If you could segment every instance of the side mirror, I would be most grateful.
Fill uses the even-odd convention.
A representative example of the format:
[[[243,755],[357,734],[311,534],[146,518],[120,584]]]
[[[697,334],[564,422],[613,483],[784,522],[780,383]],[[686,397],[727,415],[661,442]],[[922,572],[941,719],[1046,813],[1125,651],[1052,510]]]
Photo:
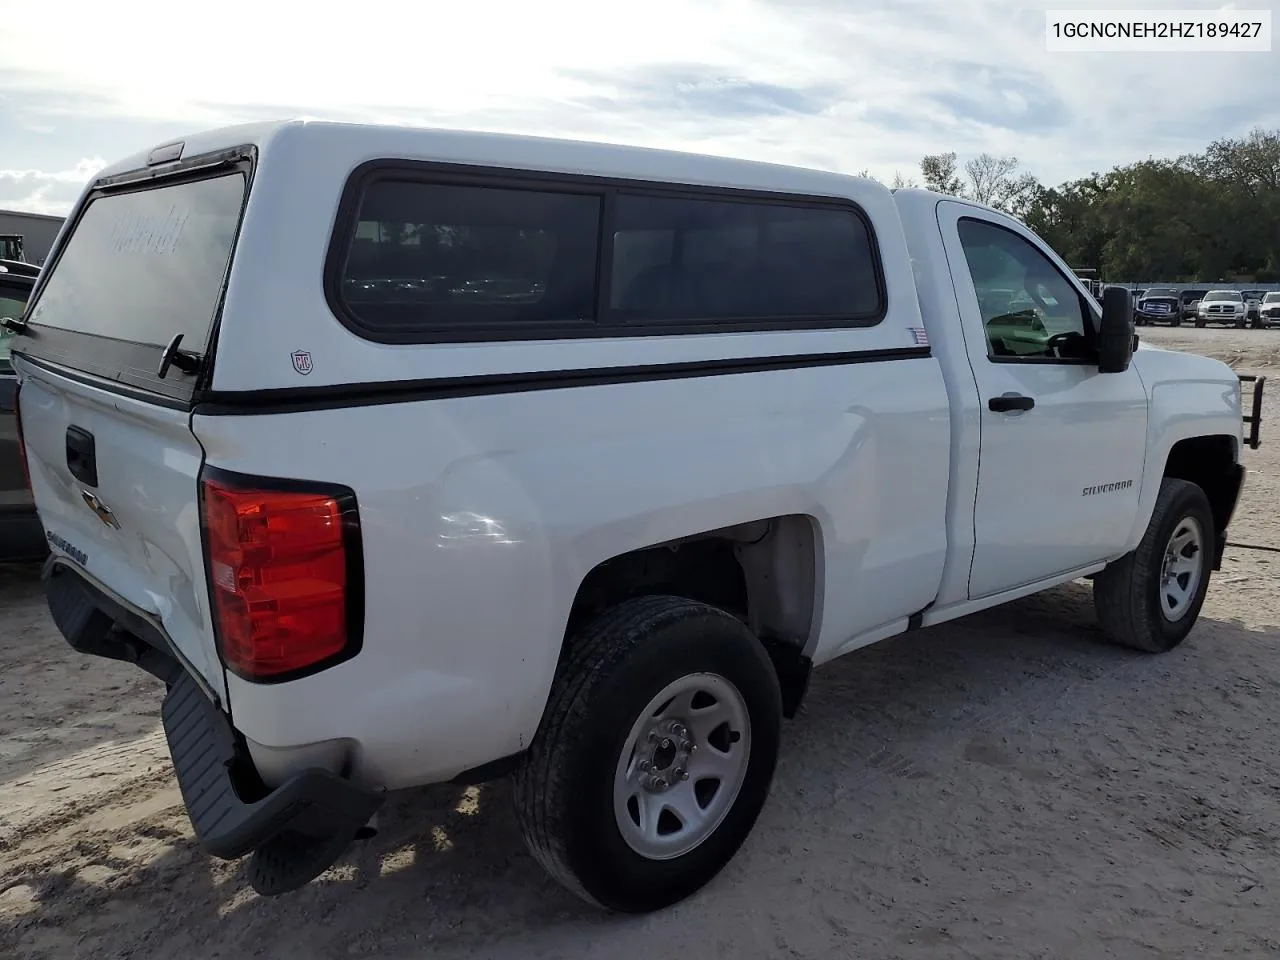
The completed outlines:
[[[1118,373],[1126,371],[1130,365],[1135,345],[1132,298],[1127,288],[1111,287],[1103,291],[1101,323],[1097,334],[1098,360],[1099,373]]]

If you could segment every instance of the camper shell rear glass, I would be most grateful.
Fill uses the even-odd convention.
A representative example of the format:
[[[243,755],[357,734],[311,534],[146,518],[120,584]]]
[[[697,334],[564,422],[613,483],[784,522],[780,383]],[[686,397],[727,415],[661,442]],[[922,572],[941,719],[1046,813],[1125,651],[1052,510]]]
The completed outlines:
[[[177,402],[189,401],[207,368],[187,374],[172,365],[164,378],[158,372],[165,347],[179,334],[181,351],[201,357],[209,350],[246,202],[251,171],[247,158],[237,162],[219,163],[167,177],[151,177],[91,192],[43,275],[26,313],[30,331],[15,341],[14,352]]]

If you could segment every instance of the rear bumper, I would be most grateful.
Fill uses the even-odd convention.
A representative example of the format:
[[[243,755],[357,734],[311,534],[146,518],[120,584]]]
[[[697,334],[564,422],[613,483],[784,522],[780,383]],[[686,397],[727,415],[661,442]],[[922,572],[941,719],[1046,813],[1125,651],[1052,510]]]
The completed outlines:
[[[160,631],[122,606],[71,567],[51,558],[45,569],[46,594],[53,619],[70,645],[79,652],[133,663],[167,683],[162,710],[163,724],[179,785],[197,840],[207,853],[226,860],[257,852],[266,856],[255,866],[254,886],[262,893],[281,893],[307,882],[336,860],[383,803],[384,796],[322,769],[307,769],[295,774],[273,790],[262,785],[242,740],[210,694],[181,663]]]
[[[170,686],[162,708],[163,723],[179,786],[198,841],[207,853],[223,859],[235,859],[256,851],[286,832],[318,842],[340,837],[348,843],[381,806],[383,797],[320,769],[302,771],[272,791],[262,786],[226,717],[185,672]]]

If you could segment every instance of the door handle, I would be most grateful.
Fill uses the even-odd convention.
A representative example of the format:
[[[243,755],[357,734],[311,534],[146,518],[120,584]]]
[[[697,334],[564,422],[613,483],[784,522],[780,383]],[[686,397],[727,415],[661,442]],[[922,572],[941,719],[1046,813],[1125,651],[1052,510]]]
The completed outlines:
[[[1034,398],[1014,393],[1009,393],[1001,396],[989,398],[988,406],[991,411],[1000,413],[1031,410],[1035,405]]]
[[[98,483],[95,440],[92,433],[76,425],[70,425],[66,432],[66,459],[69,471],[76,479],[90,487],[96,487]]]

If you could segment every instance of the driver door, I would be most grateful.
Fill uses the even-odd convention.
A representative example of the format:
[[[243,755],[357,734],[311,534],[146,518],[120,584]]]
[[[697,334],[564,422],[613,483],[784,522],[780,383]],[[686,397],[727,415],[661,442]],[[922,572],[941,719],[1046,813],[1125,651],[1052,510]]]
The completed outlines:
[[[973,600],[1050,578],[1122,555],[1136,516],[1146,449],[1147,403],[1144,386],[1134,366],[1120,374],[1099,374],[1093,345],[1097,322],[1096,309],[1064,265],[1035,236],[1010,218],[959,202],[942,201],[937,211],[960,311],[967,353],[980,395],[981,438],[978,489],[974,510],[975,545],[968,592]]]

